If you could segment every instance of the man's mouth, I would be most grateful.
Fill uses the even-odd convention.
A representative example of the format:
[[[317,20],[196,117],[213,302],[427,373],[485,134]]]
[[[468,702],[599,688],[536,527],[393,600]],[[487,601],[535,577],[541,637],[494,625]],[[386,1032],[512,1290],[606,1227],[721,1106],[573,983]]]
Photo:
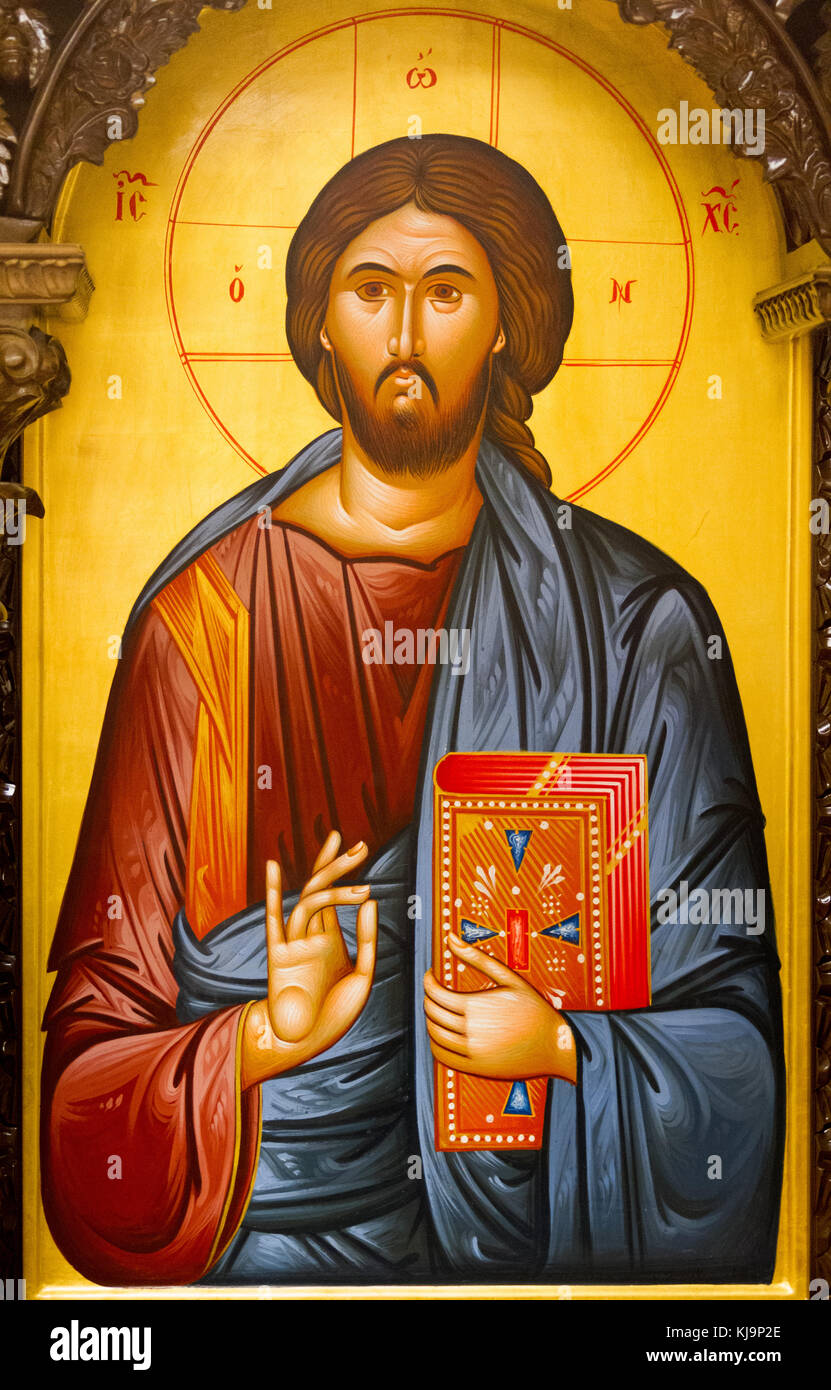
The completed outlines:
[[[420,380],[426,387],[432,397],[434,404],[438,404],[436,385],[430,373],[423,367],[408,366],[399,364],[392,364],[380,375],[376,388],[376,397],[381,387],[388,377],[393,377],[396,386],[409,393],[416,379]]]

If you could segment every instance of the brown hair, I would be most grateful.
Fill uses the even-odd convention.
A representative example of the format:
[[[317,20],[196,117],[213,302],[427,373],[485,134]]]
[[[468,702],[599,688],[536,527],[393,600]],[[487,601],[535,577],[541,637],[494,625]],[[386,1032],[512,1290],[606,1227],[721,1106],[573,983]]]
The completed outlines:
[[[350,242],[371,223],[412,201],[422,211],[451,216],[474,236],[487,254],[497,287],[505,346],[493,359],[493,375],[484,428],[485,435],[548,486],[551,472],[526,423],[533,409],[532,397],[547,385],[559,368],[574,312],[569,270],[560,266],[565,238],[547,197],[528,171],[503,153],[478,140],[450,134],[430,134],[417,139],[399,137],[374,147],[343,165],[318,194],[291,240],[286,265],[288,342],[297,365],[333,418],[342,419],[330,356],[320,342],[334,265]]]

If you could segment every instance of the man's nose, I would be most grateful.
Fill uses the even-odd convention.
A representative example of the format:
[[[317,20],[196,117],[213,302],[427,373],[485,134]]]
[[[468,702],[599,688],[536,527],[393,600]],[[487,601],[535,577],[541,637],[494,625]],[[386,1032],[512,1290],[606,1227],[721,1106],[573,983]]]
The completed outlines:
[[[388,342],[388,350],[391,356],[398,357],[405,362],[424,353],[424,346],[417,314],[414,293],[407,291],[404,295],[398,313],[398,320],[394,327],[393,333]]]

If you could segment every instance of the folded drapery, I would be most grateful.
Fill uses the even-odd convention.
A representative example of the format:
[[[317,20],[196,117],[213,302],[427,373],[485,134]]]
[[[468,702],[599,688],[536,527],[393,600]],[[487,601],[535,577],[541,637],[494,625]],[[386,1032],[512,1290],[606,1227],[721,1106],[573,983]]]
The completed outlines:
[[[123,998],[123,1040],[101,1042],[112,1059],[113,1094],[84,1096],[88,1125],[130,1139],[129,1106],[137,1108],[166,1144],[178,1125],[190,1183],[184,1194],[148,1161],[144,1184],[157,1182],[168,1233],[180,1217],[188,1238],[154,1251],[152,1233],[133,1230],[129,1204],[111,1202],[97,1230],[74,1227],[65,1245],[82,1268],[143,1282],[187,1280],[320,1281],[450,1277],[518,1281],[766,1281],[773,1273],[784,1136],[784,1076],[780,995],[762,818],[734,673],[718,618],[701,586],[657,549],[617,525],[559,501],[484,439],[475,475],[484,502],[460,565],[444,624],[471,635],[466,672],[438,665],[432,683],[413,824],[372,866],[382,921],[378,974],[365,1012],[334,1049],[263,1086],[263,1147],[255,1160],[256,1104],[239,1093],[234,1047],[246,1001],[264,994],[262,908],[246,908],[197,939],[182,914],[176,919],[171,983],[166,959],[96,960],[96,990]],[[537,1153],[436,1153],[434,1144],[433,1065],[422,1010],[422,976],[431,964],[432,768],[449,750],[638,753],[648,758],[653,1006],[635,1012],[568,1014],[578,1046],[578,1083],[550,1082],[543,1149]],[[207,518],[175,549],[144,590],[127,631],[168,583],[222,536],[338,461],[340,430],[316,440],[279,474],[259,481]],[[663,889],[707,897],[749,891],[764,908],[752,921],[665,920]],[[101,1022],[82,1011],[66,1075],[80,1080]],[[52,1172],[60,1173],[62,1139],[80,1124],[78,1106],[64,1114],[51,1141]],[[83,1000],[82,970],[53,1007],[53,1019]],[[143,970],[154,974],[154,1013],[142,1012]],[[72,1224],[67,1193],[60,1219]]]

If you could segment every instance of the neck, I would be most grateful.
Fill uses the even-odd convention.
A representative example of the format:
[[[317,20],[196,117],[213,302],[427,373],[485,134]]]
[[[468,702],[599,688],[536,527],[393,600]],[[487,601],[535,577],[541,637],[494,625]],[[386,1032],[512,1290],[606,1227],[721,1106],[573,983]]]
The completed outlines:
[[[343,430],[343,442],[338,481],[338,502],[350,525],[388,536],[393,549],[441,552],[467,543],[483,499],[475,481],[475,468],[482,435],[483,420],[464,454],[444,471],[425,479],[407,475],[391,476],[381,471],[358,445],[346,420]]]

